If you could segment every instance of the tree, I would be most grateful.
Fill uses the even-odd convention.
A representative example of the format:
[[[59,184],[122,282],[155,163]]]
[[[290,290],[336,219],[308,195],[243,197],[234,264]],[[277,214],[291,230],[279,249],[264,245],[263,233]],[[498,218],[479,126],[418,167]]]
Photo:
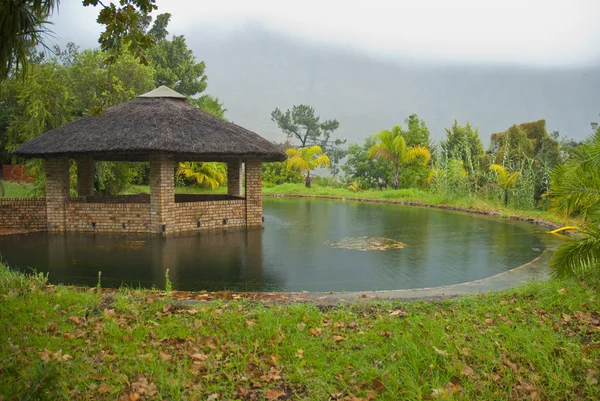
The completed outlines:
[[[553,255],[550,264],[551,271],[555,277],[576,276],[588,273],[592,273],[596,275],[600,272],[600,129],[596,128],[596,132],[588,142],[574,150],[570,158],[562,165],[556,167],[553,174],[550,193],[551,205],[553,209],[566,215],[579,215],[586,218],[587,224],[579,230],[580,236],[567,243],[561,245]]]
[[[0,81],[5,80],[13,70],[27,71],[29,58],[31,52],[37,44],[43,44],[42,37],[49,33],[47,27],[48,23],[47,18],[58,4],[57,0],[4,0],[0,4]]]
[[[158,16],[148,34],[156,40],[156,44],[148,50],[148,59],[156,72],[155,77],[155,86],[165,85],[186,96],[192,96],[202,92],[207,88],[207,77],[204,73],[205,69],[205,62],[196,62],[196,58],[193,53],[187,46],[184,35],[177,36],[173,36],[172,41],[167,39],[168,32],[167,28],[171,15],[167,13]]]
[[[483,145],[479,136],[478,129],[474,130],[468,121],[464,126],[458,125],[456,119],[451,128],[446,128],[446,140],[440,142],[441,152],[441,157],[447,160],[452,159],[457,159],[462,161],[465,169],[471,176],[479,167],[479,163],[484,154],[484,150]]]
[[[206,112],[222,119],[226,121],[225,114],[228,110],[222,106],[224,106],[223,102],[220,102],[218,97],[214,97],[207,94],[195,99],[190,97],[189,102],[202,110]]]
[[[342,169],[348,178],[355,180],[371,188],[376,187],[380,181],[388,182],[392,175],[392,164],[389,160],[380,158],[374,158],[369,156],[369,151],[375,143],[374,137],[367,137],[363,145],[353,144],[349,146],[347,153],[347,157]]]
[[[496,174],[496,181],[499,186],[503,189],[504,193],[504,205],[507,206],[508,204],[508,199],[509,191],[515,186],[517,181],[520,174],[518,171],[511,174],[510,175],[506,168],[501,165],[496,164],[492,164],[489,169]]]
[[[177,173],[186,179],[191,180],[203,187],[208,187],[212,190],[214,190],[219,186],[225,183],[227,173],[223,163],[213,162],[181,162],[178,167]]]
[[[314,169],[320,167],[330,167],[330,162],[329,157],[325,154],[323,152],[320,146],[314,145],[310,147],[304,147],[299,149],[291,148],[286,151],[288,157],[287,164],[287,168],[291,170],[298,170],[306,173],[305,184],[307,188],[311,188],[311,183],[310,172]]]
[[[393,127],[391,131],[385,130],[381,131],[374,135],[375,143],[368,151],[369,157],[381,158],[388,160],[392,163],[394,173],[393,176],[393,187],[398,190],[400,183],[399,176],[400,172],[400,168],[412,164],[420,164],[424,166],[429,162],[431,156],[428,150],[422,146],[414,146],[409,148],[403,135],[401,127],[397,125]]]
[[[44,45],[43,36],[49,34],[47,19],[58,6],[59,0],[5,0],[0,3],[0,69],[0,81],[6,80],[13,71],[20,69],[23,74],[27,74],[27,66],[33,49],[38,45]],[[83,0],[82,5],[87,6],[101,6],[97,22],[105,26],[105,31],[100,35],[99,42],[102,50],[108,53],[105,63],[111,64],[122,54],[125,47],[136,59],[147,64],[145,51],[153,45],[153,38],[142,30],[144,16],[156,9],[155,0],[120,0],[120,7],[111,2],[107,7],[99,0]]]
[[[129,54],[124,55],[108,66],[104,63],[107,53],[97,50],[86,50],[73,56],[73,64],[66,69],[72,90],[77,96],[73,96],[74,114],[78,117],[94,113],[102,107],[108,107],[134,99],[138,95],[148,92],[154,88],[154,70],[149,66],[141,65]],[[107,78],[113,84],[107,86]]]
[[[342,158],[346,155],[346,151],[339,146],[345,144],[345,140],[338,139],[334,140],[331,139],[331,134],[340,127],[338,120],[328,120],[321,122],[320,117],[315,114],[315,110],[311,106],[300,104],[302,105],[294,105],[291,110],[287,110],[284,112],[277,108],[271,113],[271,118],[286,135],[288,138],[297,139],[300,143],[300,148],[311,147],[315,145],[319,146],[322,150],[330,156],[332,164],[332,174],[337,175],[337,165]]]
[[[406,143],[408,147],[419,146],[425,147],[431,151],[434,145],[430,143],[430,133],[428,128],[426,124],[423,120],[419,119],[417,114],[414,113],[404,120],[407,126],[407,130],[402,132],[405,139]]]

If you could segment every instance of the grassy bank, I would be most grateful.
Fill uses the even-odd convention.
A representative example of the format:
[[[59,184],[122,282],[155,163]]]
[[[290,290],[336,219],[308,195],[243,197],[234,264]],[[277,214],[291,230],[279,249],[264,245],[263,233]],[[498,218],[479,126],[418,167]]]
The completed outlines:
[[[27,277],[0,266],[0,373],[0,399],[120,399],[275,400],[294,399],[317,400],[481,399],[564,400],[600,398],[600,314],[599,284],[564,281],[530,284],[515,290],[432,303],[379,302],[327,307],[306,303],[269,305],[244,299],[181,305],[161,293],[123,289],[113,292],[47,286],[41,277]]]
[[[283,184],[275,186],[263,188],[263,193],[271,195],[287,195],[318,196],[375,200],[408,202],[436,206],[450,206],[467,209],[497,213],[503,216],[519,216],[543,220],[561,225],[578,225],[579,221],[561,216],[549,211],[516,209],[504,206],[501,201],[495,202],[473,197],[459,198],[451,198],[415,188],[394,190],[389,188],[384,190],[370,190],[359,192],[354,192],[344,188],[336,188],[314,184],[309,189],[302,184]]]

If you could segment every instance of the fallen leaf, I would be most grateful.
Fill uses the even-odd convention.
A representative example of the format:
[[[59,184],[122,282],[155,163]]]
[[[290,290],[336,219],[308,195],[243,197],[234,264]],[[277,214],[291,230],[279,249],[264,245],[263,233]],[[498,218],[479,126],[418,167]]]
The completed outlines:
[[[295,356],[298,358],[303,358],[303,356],[304,350],[302,349],[298,349],[298,351],[297,351]]]
[[[303,331],[305,329],[306,325],[307,324],[301,323],[300,322],[297,326],[298,330]]]
[[[461,374],[468,377],[476,376],[474,371],[470,366],[467,365],[462,369]]]
[[[378,392],[383,392],[383,391],[385,388],[383,381],[381,378],[382,377],[376,377],[378,378],[373,379],[372,384],[373,388]]]
[[[441,350],[434,346],[433,347],[433,348],[438,354],[446,356],[449,354],[445,351]]]
[[[314,328],[310,330],[310,333],[314,336],[318,336],[322,334],[322,328]]]
[[[345,339],[347,338],[342,337],[344,336],[334,335],[333,338],[335,343],[339,343],[347,340]]]
[[[161,360],[166,361],[171,360],[172,356],[163,352],[161,352],[159,353]]]
[[[265,392],[265,398],[268,400],[276,400],[282,397],[286,394],[284,390],[276,389],[267,389]]]

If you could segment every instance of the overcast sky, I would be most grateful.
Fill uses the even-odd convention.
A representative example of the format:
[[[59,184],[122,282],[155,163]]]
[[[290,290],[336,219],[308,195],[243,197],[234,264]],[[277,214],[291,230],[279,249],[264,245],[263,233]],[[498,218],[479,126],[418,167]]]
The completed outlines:
[[[188,0],[158,0],[158,13],[168,12],[172,14],[169,31],[174,34],[193,35],[201,27],[221,35],[241,29],[247,24],[262,24],[268,29],[305,39],[334,44],[390,59],[407,57],[455,62],[504,63],[540,67],[576,67],[600,64],[600,0],[356,0],[228,0],[210,1]],[[99,10],[92,7],[83,7],[80,0],[63,0],[60,4],[59,12],[52,17],[58,45],[72,41],[84,48],[96,47],[101,27],[94,22]]]

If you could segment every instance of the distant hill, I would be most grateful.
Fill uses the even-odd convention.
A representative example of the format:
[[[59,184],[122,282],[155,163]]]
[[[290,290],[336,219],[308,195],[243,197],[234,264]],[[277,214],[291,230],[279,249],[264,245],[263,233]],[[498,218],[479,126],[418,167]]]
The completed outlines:
[[[195,55],[206,62],[209,86],[207,92],[219,97],[225,104],[228,119],[257,132],[269,139],[282,141],[284,137],[270,119],[270,113],[276,107],[287,109],[294,104],[305,103],[313,106],[323,119],[336,118],[340,123],[338,136],[348,138],[348,142],[360,142],[367,136],[401,122],[414,111],[426,121],[436,142],[445,136],[444,128],[450,126],[455,117],[461,124],[468,120],[478,127],[486,147],[491,133],[503,131],[515,123],[545,119],[549,131],[558,130],[561,134],[577,139],[584,139],[590,133],[589,122],[600,120],[600,66],[583,69],[538,69],[509,66],[438,64],[414,60],[386,61],[335,47],[278,35],[256,26],[248,26],[238,31],[227,34],[199,30],[186,37]]]

